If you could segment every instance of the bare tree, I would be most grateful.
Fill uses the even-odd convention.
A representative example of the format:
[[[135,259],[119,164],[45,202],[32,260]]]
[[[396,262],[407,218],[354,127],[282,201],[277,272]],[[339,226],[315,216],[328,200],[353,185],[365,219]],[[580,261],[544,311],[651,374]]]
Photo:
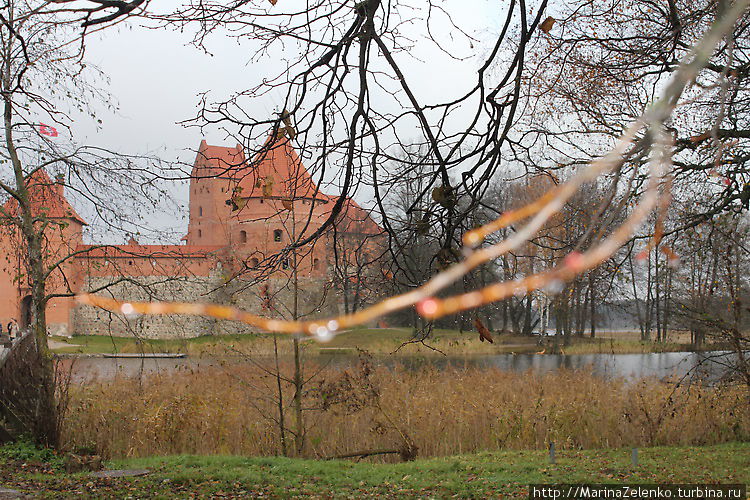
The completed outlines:
[[[98,75],[85,65],[83,58],[88,26],[97,25],[101,29],[142,5],[144,1],[125,2],[9,1],[0,14],[0,92],[2,96],[4,141],[0,153],[3,162],[11,167],[0,177],[0,191],[5,202],[0,209],[4,248],[9,251],[7,265],[14,286],[28,291],[28,300],[23,305],[28,314],[27,322],[37,340],[32,362],[39,380],[28,381],[27,387],[38,391],[35,407],[25,416],[26,423],[37,441],[56,446],[58,438],[52,359],[47,346],[47,305],[56,300],[72,300],[74,276],[70,274],[70,260],[90,249],[79,249],[72,242],[79,241],[85,223],[63,196],[64,187],[95,215],[95,223],[132,231],[139,226],[137,220],[127,221],[126,200],[151,195],[154,201],[160,194],[152,168],[136,158],[118,155],[97,147],[81,146],[63,138],[63,132],[70,132],[71,117],[76,113],[95,119],[94,103],[102,102],[104,95],[96,86]]]

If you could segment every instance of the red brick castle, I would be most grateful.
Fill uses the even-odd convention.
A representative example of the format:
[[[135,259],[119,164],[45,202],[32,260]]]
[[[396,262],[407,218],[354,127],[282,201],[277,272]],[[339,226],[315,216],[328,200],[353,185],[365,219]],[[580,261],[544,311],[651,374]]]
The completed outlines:
[[[290,243],[315,232],[328,219],[338,198],[320,190],[285,136],[270,140],[253,161],[248,161],[241,145],[234,147],[211,146],[202,140],[197,153],[190,181],[188,230],[181,245],[143,245],[132,239],[125,245],[85,245],[81,234],[86,223],[65,198],[62,179],[52,180],[43,170],[36,171],[29,180],[32,205],[39,215],[53,222],[48,230],[45,254],[49,262],[65,261],[50,277],[46,293],[69,294],[91,291],[125,300],[168,300],[231,303],[248,310],[269,315],[290,315],[292,276],[297,284],[298,316],[338,313],[342,306],[341,286],[350,291],[354,282],[359,301],[368,299],[361,267],[334,261],[334,245],[343,245],[336,254],[376,257],[382,231],[363,208],[347,198],[334,227],[309,244],[291,251]],[[91,307],[76,307],[72,297],[52,297],[46,308],[49,334],[99,334],[159,336],[191,336],[242,331],[243,326],[204,318],[174,317],[123,318]],[[6,224],[0,238],[0,321],[4,325],[13,317],[23,326],[29,321],[30,287],[25,277],[26,257],[19,235]],[[6,211],[12,211],[12,202],[5,203]]]

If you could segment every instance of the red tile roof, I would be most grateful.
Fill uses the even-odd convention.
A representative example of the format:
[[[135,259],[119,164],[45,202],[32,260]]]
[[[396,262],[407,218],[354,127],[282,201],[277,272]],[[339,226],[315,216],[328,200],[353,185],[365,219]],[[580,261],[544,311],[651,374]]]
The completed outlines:
[[[286,137],[273,140],[269,140],[253,161],[242,171],[237,173],[240,179],[239,185],[242,189],[241,197],[254,197],[271,196],[295,199],[310,198],[329,199],[326,195],[319,191],[310,174],[300,160],[296,152]]]
[[[243,145],[238,144],[234,147],[212,146],[207,144],[205,140],[201,141],[194,165],[193,176],[198,178],[209,177],[234,177],[237,170],[243,168],[246,162]]]
[[[127,257],[144,258],[203,258],[222,249],[222,246],[169,245],[156,245],[127,244],[123,245],[78,245],[77,251],[87,251],[81,258],[123,258]]]
[[[193,173],[194,177],[216,177],[231,178],[237,181],[241,191],[237,194],[242,197],[276,197],[300,199],[305,198],[330,199],[327,195],[317,190],[317,186],[286,137],[274,139],[270,137],[252,162],[247,162],[242,146],[226,147],[208,145],[204,139],[199,148]]]
[[[62,184],[52,181],[48,174],[42,169],[37,169],[27,180],[30,201],[32,208],[32,214],[38,217],[44,217],[52,219],[69,219],[74,220],[84,225],[88,225],[77,213],[64,196]],[[4,208],[8,213],[13,214],[17,213],[18,203],[13,197],[5,203]]]
[[[244,161],[245,157],[240,144],[233,148],[208,145],[204,139],[201,143],[196,164],[204,165],[207,158],[211,160],[211,167],[203,171],[235,179],[241,189],[237,195],[243,198],[268,197],[277,197],[288,199],[313,198],[329,202],[315,209],[319,218],[327,218],[338,198],[319,191],[312,177],[301,161],[287,137],[275,137],[271,136],[253,161],[248,163]],[[382,228],[371,218],[370,214],[351,199],[347,198],[338,221],[339,227],[342,231],[367,234],[382,234]]]

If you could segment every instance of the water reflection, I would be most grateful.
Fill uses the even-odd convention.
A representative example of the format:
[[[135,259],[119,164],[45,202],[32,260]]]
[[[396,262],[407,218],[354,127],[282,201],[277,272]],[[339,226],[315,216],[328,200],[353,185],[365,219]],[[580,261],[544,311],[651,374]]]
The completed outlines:
[[[680,352],[637,354],[603,354],[559,355],[513,354],[457,356],[374,356],[374,363],[390,367],[401,365],[408,369],[415,369],[426,366],[432,366],[441,369],[450,368],[490,367],[508,371],[542,374],[563,368],[591,370],[595,375],[607,378],[621,378],[632,380],[648,377],[663,379],[688,375],[695,376],[707,382],[715,382],[727,372],[726,366],[734,358],[731,353],[724,351],[702,352],[704,353]],[[155,374],[167,374],[185,370],[192,371],[247,362],[241,358],[199,357],[189,357],[178,359],[152,359],[78,358],[73,363],[73,381],[82,382],[98,379],[110,379],[116,376],[135,376]],[[358,357],[349,353],[308,356],[305,361],[340,369],[358,364]]]

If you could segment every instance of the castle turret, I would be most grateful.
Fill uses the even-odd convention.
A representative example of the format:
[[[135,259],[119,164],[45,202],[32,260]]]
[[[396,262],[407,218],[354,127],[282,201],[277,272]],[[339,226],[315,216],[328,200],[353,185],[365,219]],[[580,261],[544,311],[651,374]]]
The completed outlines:
[[[226,202],[231,196],[236,184],[235,178],[237,170],[245,164],[244,150],[240,144],[232,148],[208,145],[204,139],[200,145],[191,175],[189,200],[189,221],[188,232],[185,240],[188,245],[213,246],[225,246],[230,244],[230,235],[227,222],[231,215],[231,208]]]

